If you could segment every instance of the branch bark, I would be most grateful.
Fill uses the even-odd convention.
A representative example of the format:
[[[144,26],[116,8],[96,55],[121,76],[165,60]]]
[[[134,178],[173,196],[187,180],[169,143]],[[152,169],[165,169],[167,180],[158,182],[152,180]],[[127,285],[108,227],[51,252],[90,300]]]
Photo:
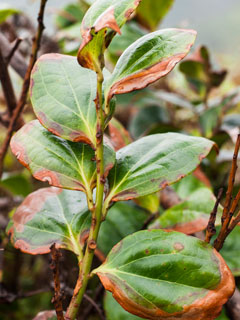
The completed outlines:
[[[54,284],[54,295],[52,299],[52,303],[54,303],[55,308],[58,320],[64,320],[63,309],[62,301],[62,297],[60,283],[59,263],[59,258],[61,257],[61,253],[56,248],[55,242],[51,247],[51,251],[52,261],[50,266],[53,272]]]
[[[32,51],[30,60],[27,71],[25,75],[21,93],[20,98],[14,111],[8,128],[5,140],[4,140],[0,154],[0,179],[3,171],[3,165],[4,159],[6,155],[11,138],[16,124],[23,109],[26,103],[30,82],[30,77],[32,69],[35,63],[37,58],[37,54],[40,47],[41,39],[44,28],[43,19],[47,0],[41,0],[40,8],[38,16],[38,27],[37,32],[33,40]]]

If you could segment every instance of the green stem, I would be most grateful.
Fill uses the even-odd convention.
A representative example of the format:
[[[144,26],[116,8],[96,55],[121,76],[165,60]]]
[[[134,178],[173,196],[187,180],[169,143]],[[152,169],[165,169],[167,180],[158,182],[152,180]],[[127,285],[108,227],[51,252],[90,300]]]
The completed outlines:
[[[96,144],[96,158],[97,174],[96,197],[96,201],[95,206],[92,207],[92,221],[89,235],[86,249],[83,260],[79,264],[79,275],[72,299],[68,308],[66,316],[66,320],[73,320],[76,318],[78,310],[83,298],[85,292],[87,287],[88,282],[95,250],[97,245],[97,240],[100,227],[102,220],[102,213],[104,190],[104,185],[105,181],[104,176],[104,170],[103,147],[103,132],[104,120],[102,106],[102,88],[103,78],[102,73],[100,70],[97,74],[98,76],[96,105],[97,117]]]

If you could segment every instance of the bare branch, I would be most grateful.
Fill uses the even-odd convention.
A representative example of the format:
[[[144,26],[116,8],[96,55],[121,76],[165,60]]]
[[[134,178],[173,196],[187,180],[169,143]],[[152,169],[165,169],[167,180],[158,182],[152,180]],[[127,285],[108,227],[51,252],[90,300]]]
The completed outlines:
[[[38,29],[33,41],[32,50],[30,61],[28,67],[24,80],[21,95],[16,107],[13,113],[7,132],[5,140],[4,140],[0,154],[0,179],[3,171],[3,164],[5,156],[7,152],[14,128],[21,113],[26,103],[30,82],[30,77],[32,69],[37,58],[37,54],[40,47],[41,39],[44,28],[43,19],[47,0],[41,0],[40,10],[38,16]]]
[[[54,296],[52,299],[52,303],[54,303],[55,308],[58,320],[64,320],[63,310],[62,301],[62,297],[60,285],[60,280],[59,275],[60,277],[59,270],[59,258],[61,257],[61,253],[56,248],[55,242],[51,247],[50,249],[51,249],[52,262],[50,266],[53,272],[54,284]]]
[[[221,198],[223,193],[223,189],[220,189],[217,197],[215,205],[212,212],[211,212],[208,224],[206,231],[206,235],[205,240],[207,243],[210,243],[212,237],[216,234],[216,230],[215,225],[216,218],[218,207],[220,203]]]

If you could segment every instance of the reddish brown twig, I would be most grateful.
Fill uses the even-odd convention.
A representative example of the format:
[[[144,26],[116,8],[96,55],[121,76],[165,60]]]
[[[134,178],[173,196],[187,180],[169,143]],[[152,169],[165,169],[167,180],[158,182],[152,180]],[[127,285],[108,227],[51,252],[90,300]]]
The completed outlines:
[[[12,115],[10,123],[7,132],[5,140],[4,140],[0,154],[0,177],[1,179],[3,168],[3,164],[5,156],[7,152],[14,128],[21,113],[26,103],[30,82],[30,77],[32,69],[37,58],[37,54],[39,49],[42,35],[44,28],[43,19],[47,0],[41,0],[40,8],[38,16],[38,28],[35,36],[33,40],[32,51],[30,60],[27,71],[24,78],[22,89],[21,93],[20,98],[14,111]]]
[[[0,49],[0,80],[1,82],[4,95],[8,110],[8,115],[11,116],[17,104],[15,94],[10,76],[8,71],[6,59],[4,59],[1,48]]]
[[[14,42],[12,47],[6,59],[7,66],[9,64],[12,58],[19,46],[23,39],[21,38],[17,38]]]
[[[50,267],[52,269],[54,281],[54,295],[52,299],[52,303],[54,304],[58,320],[64,320],[63,310],[62,301],[62,297],[60,285],[60,280],[59,275],[60,277],[59,270],[59,258],[61,257],[61,253],[56,248],[55,242],[50,248],[51,250],[52,261]]]
[[[206,231],[206,235],[205,240],[207,243],[210,243],[212,237],[216,234],[216,230],[215,225],[217,212],[223,192],[223,189],[220,189],[217,197],[216,202],[212,211],[210,215],[209,221],[208,224]]]
[[[229,231],[229,226],[238,203],[238,200],[240,196],[239,192],[233,202],[231,207],[232,194],[237,168],[237,162],[240,145],[240,135],[238,135],[238,138],[235,147],[232,165],[229,178],[228,187],[227,191],[226,196],[222,218],[222,226],[218,236],[214,243],[214,248],[218,251],[220,251],[226,238],[231,231],[230,229]]]

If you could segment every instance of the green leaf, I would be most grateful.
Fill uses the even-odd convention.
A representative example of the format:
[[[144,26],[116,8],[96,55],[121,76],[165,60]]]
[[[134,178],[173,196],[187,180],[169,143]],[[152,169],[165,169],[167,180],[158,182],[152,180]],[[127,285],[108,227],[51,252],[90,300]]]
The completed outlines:
[[[127,237],[112,249],[103,265],[93,271],[98,275],[105,288],[113,293],[114,298],[119,302],[124,309],[138,316],[149,319],[174,318],[203,320],[216,318],[221,311],[223,305],[233,293],[235,289],[234,279],[221,256],[209,245],[196,238],[187,236],[181,233],[173,232],[165,232],[161,230],[154,230],[150,231],[141,231]]]
[[[71,56],[56,54],[47,54],[40,57],[36,63],[32,72],[30,92],[31,92],[31,99],[35,113],[41,123],[51,132],[65,139],[76,142],[84,142],[90,144],[94,147],[96,144],[96,109],[94,101],[96,97],[97,85],[97,81],[95,72],[81,67],[78,63],[76,58]]]
[[[186,234],[192,234],[204,230],[207,226],[209,220],[210,214],[214,207],[216,200],[211,190],[205,187],[202,187],[189,194],[186,200],[179,204],[172,207],[167,210],[151,225],[150,224],[150,229],[162,229],[173,230],[185,233]],[[219,218],[217,223],[220,224],[222,211],[222,207],[220,205],[218,209]]]
[[[144,209],[153,214],[157,213],[159,210],[160,201],[159,200],[159,195],[158,193],[154,193],[152,194],[143,196],[133,200],[139,206]]]
[[[57,16],[56,18],[56,22],[57,26],[59,29],[63,29],[70,26],[74,24],[74,23],[81,22],[84,16],[84,12],[82,8],[81,7],[80,3],[78,4],[70,3],[61,10],[59,11]]]
[[[95,153],[93,149],[88,145],[81,143],[76,143],[64,140],[54,135],[41,126],[41,124],[36,120],[34,120],[22,127],[13,137],[11,141],[11,148],[13,153],[24,166],[28,168],[36,179],[49,182],[49,184],[58,187],[83,191],[88,192],[95,187],[96,181],[96,164],[94,160]],[[106,146],[104,148],[105,170],[105,177],[113,166],[115,161],[115,153],[110,147]]]
[[[108,201],[115,201],[132,199],[156,192],[173,183],[179,180],[194,170],[205,156],[206,157],[212,148],[214,143],[209,140],[203,138],[193,137],[181,134],[173,133],[158,134],[145,137],[138,140],[119,150],[116,154],[116,164],[109,174],[109,190]]]
[[[196,32],[192,30],[174,29],[166,29],[157,31],[144,36],[135,42],[128,48],[124,52],[118,61],[116,66],[105,90],[105,95],[107,102],[116,94],[121,94],[144,88],[150,84],[164,76],[172,70],[176,64],[186,56],[194,42],[196,37]]]
[[[210,59],[210,55],[206,47],[202,46],[203,47],[198,48],[194,54],[190,57],[181,63],[179,69],[186,77],[189,83],[191,88],[203,98],[208,93],[209,93],[212,88],[220,86],[224,80],[227,74],[226,70],[214,71],[212,67]]]
[[[102,223],[98,239],[98,247],[106,256],[113,247],[115,245],[126,236],[138,231],[143,227],[144,223],[148,217],[148,215],[145,211],[138,208],[131,203],[127,202],[119,202],[114,205],[109,211],[105,221]]]
[[[227,238],[224,243],[224,245],[220,252],[223,257],[228,265],[230,269],[235,277],[239,277],[240,275],[240,249],[239,245],[240,241],[240,227],[239,225],[235,227],[235,228],[230,234]],[[221,228],[217,228],[217,234],[219,233],[220,229]]]
[[[142,1],[137,9],[137,18],[138,22],[148,29],[152,31],[154,31],[168,12],[169,10],[172,6],[174,2],[174,0],[142,0]]]
[[[50,252],[50,246],[55,243],[57,247],[67,249],[72,251],[76,254],[81,256],[83,246],[91,224],[91,216],[88,209],[85,193],[77,191],[72,191],[52,187],[42,189],[30,194],[19,207],[14,214],[8,232],[15,247],[26,253],[33,254],[44,254]]]
[[[110,292],[106,292],[104,299],[104,308],[106,315],[106,319],[109,320],[136,320],[143,319],[131,314],[123,309],[116,301],[112,296]]]
[[[131,16],[139,4],[141,0],[96,0],[89,9],[83,19],[81,31],[83,40],[78,53],[78,62],[84,67],[97,71],[99,68],[102,61],[99,62],[99,57],[101,57],[106,46],[108,46],[113,37],[116,32],[121,33],[120,29]],[[106,29],[110,29],[110,31],[106,34]]]
[[[22,173],[14,173],[4,174],[2,179],[0,182],[0,186],[4,187],[5,189],[10,191],[13,195],[17,195],[25,197],[26,196],[32,191],[33,187],[31,183],[30,177],[30,173],[26,170],[26,172]]]
[[[147,134],[152,129],[158,125],[164,124],[168,124],[170,121],[170,117],[166,109],[162,107],[154,105],[153,105],[142,108],[139,111],[132,119],[130,123],[130,131],[132,135],[135,139]]]
[[[14,14],[19,13],[19,10],[16,9],[11,7],[6,3],[2,3],[1,5],[0,3],[0,24],[4,22],[8,17]]]

